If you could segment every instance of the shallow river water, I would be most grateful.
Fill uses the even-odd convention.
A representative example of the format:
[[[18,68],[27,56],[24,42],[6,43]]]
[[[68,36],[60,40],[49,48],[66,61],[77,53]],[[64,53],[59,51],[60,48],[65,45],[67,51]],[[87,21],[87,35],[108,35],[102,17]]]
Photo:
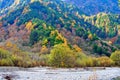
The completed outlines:
[[[116,77],[120,76],[120,68],[107,68],[103,69],[99,68],[101,69],[96,68],[92,68],[88,69],[90,68],[85,69],[81,68],[73,69],[75,68],[67,69],[62,69],[60,68],[54,69],[46,67],[42,68],[41,67],[29,68],[25,68],[9,67],[0,67],[0,80],[10,80],[8,79],[13,80],[112,80]]]

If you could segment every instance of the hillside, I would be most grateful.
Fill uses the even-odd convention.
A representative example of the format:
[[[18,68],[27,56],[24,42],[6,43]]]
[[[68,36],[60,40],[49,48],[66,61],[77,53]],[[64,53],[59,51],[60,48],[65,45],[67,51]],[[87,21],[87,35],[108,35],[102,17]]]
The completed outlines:
[[[99,0],[101,1],[97,0],[64,0],[67,1],[69,3],[75,4],[77,6],[85,13],[88,15],[94,15],[99,13],[100,12],[111,13],[116,14],[120,14],[120,9],[118,5],[118,0]]]
[[[88,19],[86,18],[88,17],[83,15],[85,14],[76,7],[66,3],[58,0],[59,1],[51,1],[47,2],[47,1],[38,2],[34,2],[26,6],[22,7],[19,9],[15,10],[8,15],[2,19],[2,23],[4,31],[5,31],[4,36],[2,35],[1,41],[3,41],[6,39],[13,39],[17,37],[16,43],[18,39],[22,44],[30,46],[30,45],[27,44],[31,44],[32,46],[39,42],[41,45],[42,48],[43,42],[47,41],[45,45],[50,47],[55,45],[56,44],[62,43],[66,42],[63,40],[67,40],[67,44],[72,45],[70,46],[76,45],[83,49],[85,51],[89,50],[88,51],[88,52],[92,51],[95,45],[92,44],[100,44],[99,46],[102,50],[102,46],[106,47],[104,48],[102,52],[96,51],[96,52],[100,54],[104,54],[109,55],[109,54],[112,50],[113,47],[102,41],[101,40],[101,39],[105,40],[107,38],[111,38],[116,36],[118,31],[117,27],[119,24],[119,15],[110,15],[110,16],[106,14],[105,19],[103,15],[98,15],[98,17],[94,17],[94,20],[97,19],[99,20],[94,21],[98,23],[93,24],[90,22],[94,22]],[[52,37],[52,36],[48,34],[52,34],[51,33],[53,32],[59,35],[60,34],[66,39],[56,39],[57,35]],[[101,24],[104,19],[106,20],[106,17],[108,21],[104,22],[107,24]],[[44,26],[46,27],[46,29],[41,27]],[[114,24],[115,25],[111,24],[112,21]],[[49,26],[51,26],[51,29],[49,29]],[[21,39],[21,35],[23,38],[25,39]],[[108,52],[105,52],[107,48]],[[86,47],[89,45],[91,47]],[[101,18],[102,16],[103,18],[103,19]],[[36,37],[36,38],[34,37],[35,35]],[[107,32],[106,30],[107,27]],[[27,32],[26,30],[27,28]],[[23,33],[23,37],[22,35]],[[26,37],[25,35],[26,33]]]
[[[116,50],[120,49],[120,16],[119,14],[103,13],[99,13],[95,15],[89,16],[86,15],[84,11],[83,11],[78,7],[74,5],[66,3],[65,1],[57,0],[42,0],[22,2],[22,0],[20,0],[17,5],[15,5],[12,9],[12,11],[9,7],[8,12],[2,14],[6,14],[0,19],[0,52],[6,53],[5,61],[8,57],[9,56],[11,61],[15,59],[15,62],[18,58],[19,60],[17,61],[22,61],[25,57],[25,61],[24,60],[22,64],[27,64],[30,66],[34,66],[30,64],[38,65],[41,64],[45,65],[46,64],[44,61],[40,63],[36,63],[41,59],[47,61],[45,60],[49,57],[45,55],[42,54],[49,54],[52,56],[58,51],[58,53],[61,53],[62,57],[64,56],[69,59],[73,59],[73,60],[64,63],[69,63],[68,65],[64,65],[61,61],[59,65],[55,61],[57,60],[50,60],[53,66],[55,65],[60,66],[72,67],[71,62],[72,64],[75,59],[74,55],[76,55],[78,59],[79,58],[81,54],[83,58],[87,59],[87,61],[85,60],[86,65],[77,65],[73,64],[73,65],[78,66],[90,66],[93,64],[87,64],[89,60],[89,58],[92,62],[91,57],[87,57],[86,54],[90,56],[109,56],[106,58],[107,57],[102,57],[98,58],[98,61],[105,60],[109,60],[110,62],[109,67],[112,63],[112,62],[108,57],[112,55],[110,54]],[[17,66],[21,66],[17,62],[13,63]],[[12,56],[6,54],[10,53],[9,52],[13,53]],[[30,62],[25,62],[30,60],[31,64],[28,63]],[[100,66],[104,64],[98,65],[100,64],[94,66]],[[49,53],[53,53],[53,55],[51,54]],[[42,56],[42,58],[38,58]],[[8,51],[3,51],[6,50]],[[65,54],[68,53],[70,54]],[[75,53],[77,54],[72,54]],[[33,61],[35,60],[36,62]]]
[[[16,9],[21,7],[29,3],[31,0],[0,0],[0,15],[5,15],[3,14],[9,13]]]

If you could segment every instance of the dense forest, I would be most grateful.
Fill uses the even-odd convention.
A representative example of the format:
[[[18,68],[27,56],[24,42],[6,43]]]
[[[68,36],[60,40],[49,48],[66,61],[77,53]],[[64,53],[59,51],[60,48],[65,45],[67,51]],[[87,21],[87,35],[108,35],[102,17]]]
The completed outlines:
[[[97,14],[101,12],[110,13],[116,14],[120,14],[120,10],[118,5],[118,3],[119,5],[118,0],[99,0],[101,1],[97,0],[64,0],[70,3],[74,4],[79,7],[82,11],[88,15],[93,15]]]
[[[17,8],[12,10],[12,11],[8,9],[8,12],[4,13],[1,14],[0,21],[0,65],[3,66],[5,65],[10,66],[16,66],[29,67],[42,65],[43,66],[69,67],[73,67],[98,66],[119,66],[119,58],[115,57],[120,55],[120,50],[119,52],[120,46],[120,14],[106,13],[103,11],[101,11],[97,14],[89,16],[82,10],[78,7],[74,5],[69,3],[69,4],[64,1],[59,0],[53,1],[55,0],[43,0],[36,1],[32,0],[32,1],[27,0],[22,6],[22,1],[18,2]]]

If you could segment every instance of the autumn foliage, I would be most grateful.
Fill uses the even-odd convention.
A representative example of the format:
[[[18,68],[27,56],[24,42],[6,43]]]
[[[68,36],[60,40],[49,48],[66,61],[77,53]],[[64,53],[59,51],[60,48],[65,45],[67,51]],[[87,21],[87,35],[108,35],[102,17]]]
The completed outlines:
[[[49,62],[51,66],[58,67],[73,67],[74,66],[75,58],[74,52],[72,50],[71,51],[69,47],[63,44],[58,44],[60,45],[55,45],[53,49],[51,50],[50,57],[50,61]]]
[[[120,66],[120,51],[116,51],[112,53],[110,58],[115,62],[115,65]]]

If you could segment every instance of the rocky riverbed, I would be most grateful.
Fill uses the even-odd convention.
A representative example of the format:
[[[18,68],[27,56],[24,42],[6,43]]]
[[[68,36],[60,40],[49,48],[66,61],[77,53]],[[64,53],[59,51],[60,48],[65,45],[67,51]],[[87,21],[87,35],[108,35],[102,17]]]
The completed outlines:
[[[11,67],[0,67],[0,80],[115,80],[113,79],[120,76],[120,68],[72,68],[68,69],[56,68],[52,68],[46,67],[42,68],[42,67],[29,68],[25,68]]]

